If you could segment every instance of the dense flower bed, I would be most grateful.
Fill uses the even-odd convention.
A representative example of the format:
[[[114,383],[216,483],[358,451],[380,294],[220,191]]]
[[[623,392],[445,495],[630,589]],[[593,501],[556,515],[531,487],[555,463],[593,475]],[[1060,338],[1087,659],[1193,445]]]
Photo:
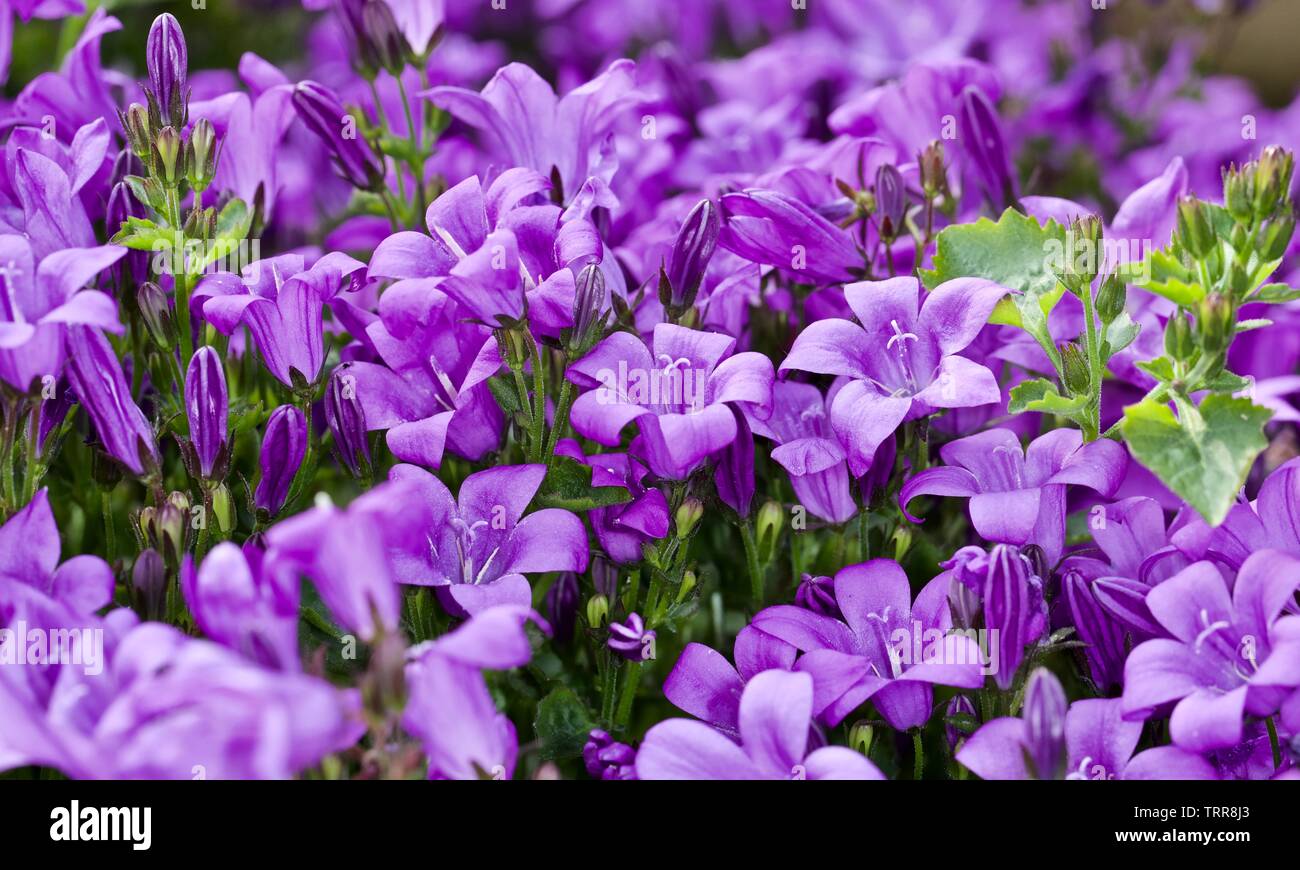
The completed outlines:
[[[59,34],[48,71],[8,85],[0,128],[0,770],[15,778],[768,778],[1259,779],[1300,777],[1300,411],[1300,314],[1292,188],[1300,106],[1266,108],[1243,82],[1215,73],[1213,31],[1250,12],[1250,3],[1148,4],[1148,27],[1123,36],[1105,3],[848,0],[726,2],[618,0],[313,0],[242,13],[244,29],[271,14],[300,33],[285,59],[244,53],[232,69],[195,69],[190,55],[241,41],[241,30],[203,5],[154,19],[140,57],[115,57],[138,10],[76,0],[15,0],[2,10],[0,70],[34,68],[29,32]]]

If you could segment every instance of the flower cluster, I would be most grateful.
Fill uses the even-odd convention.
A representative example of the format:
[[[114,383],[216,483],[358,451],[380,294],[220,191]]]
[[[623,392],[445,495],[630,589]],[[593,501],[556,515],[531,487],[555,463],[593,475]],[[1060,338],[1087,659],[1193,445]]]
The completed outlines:
[[[16,1],[0,13],[0,117],[0,774],[92,778],[1300,779],[1300,406],[1300,259],[1292,197],[1300,108],[1267,109],[1242,81],[1218,74],[1206,27],[1252,11],[1242,2],[1188,16],[1174,4],[1147,4],[1160,27],[1124,28],[1080,2],[856,1],[467,4],[409,0],[285,0],[277,12],[308,48],[273,60],[247,51],[228,70],[191,67],[224,51],[223,13],[199,9],[154,19],[142,58],[122,54],[112,4]],[[43,71],[35,40],[64,15],[65,57]]]

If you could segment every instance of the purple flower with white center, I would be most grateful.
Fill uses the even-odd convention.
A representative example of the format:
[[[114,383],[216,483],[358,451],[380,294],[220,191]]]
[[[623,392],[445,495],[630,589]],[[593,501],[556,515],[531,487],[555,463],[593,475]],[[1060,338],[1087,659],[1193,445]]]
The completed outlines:
[[[933,703],[933,683],[974,689],[983,685],[983,655],[973,639],[963,634],[948,634],[952,624],[947,598],[951,577],[943,573],[926,585],[913,603],[907,576],[895,561],[878,559],[841,569],[835,576],[834,591],[843,621],[788,604],[766,608],[753,617],[752,626],[805,652],[794,668],[812,674],[817,691],[814,712],[826,724],[834,726],[869,699],[881,714],[898,731],[920,726],[929,719]]]
[[[529,605],[533,594],[525,574],[558,571],[585,572],[589,556],[587,535],[580,518],[565,510],[551,507],[523,515],[546,475],[545,465],[496,466],[467,476],[455,498],[440,480],[422,468],[400,464],[390,471],[390,480],[406,489],[419,508],[418,531],[393,559],[398,581],[405,584],[434,587],[440,601],[455,615],[475,614],[500,604]]]
[[[180,588],[198,627],[207,637],[267,668],[291,672],[300,670],[298,649],[299,589],[296,574],[262,558],[262,554],[253,547],[254,559],[250,561],[245,551],[224,540],[210,551],[196,570],[192,558],[187,555],[180,572]]]
[[[1142,721],[1173,707],[1168,730],[1175,744],[1192,752],[1204,752],[1231,748],[1243,742],[1243,716],[1263,717],[1274,713],[1284,698],[1300,686],[1294,639],[1300,631],[1300,615],[1280,616],[1300,585],[1300,558],[1279,551],[1263,550],[1246,559],[1231,587],[1214,563],[1198,562],[1150,590],[1145,601],[1152,615],[1169,636],[1150,639],[1136,647],[1126,660],[1123,711],[1126,719]]]
[[[76,326],[70,328],[67,337],[69,363],[68,374],[71,385],[80,403],[89,414],[99,439],[108,453],[138,476],[157,470],[161,459],[150,423],[131,397],[129,384],[118,359],[107,339],[94,327]]]
[[[774,669],[791,670],[798,652],[793,646],[750,625],[742,629],[736,637],[733,654],[736,663],[734,667],[722,654],[703,644],[688,642],[663,685],[663,694],[675,706],[732,736],[738,736],[739,704],[746,682],[762,672]]]
[[[120,335],[124,329],[118,318],[116,303],[106,293],[82,288],[92,278],[122,258],[126,249],[114,246],[61,249],[38,260],[28,239],[18,235],[0,235],[0,379],[20,392],[26,392],[45,376],[57,377],[63,369],[66,353],[64,338],[72,325],[92,326]]]
[[[549,628],[543,620],[527,606],[498,606],[484,610],[448,634],[410,649],[405,672],[409,699],[402,715],[402,726],[420,741],[428,760],[428,779],[509,779],[513,774],[519,748],[513,723],[497,709],[481,673],[483,669],[502,670],[523,666],[531,659],[532,648],[524,625],[533,620],[546,632]]]
[[[585,766],[588,773],[593,779],[608,780],[636,780],[635,758],[637,753],[630,745],[616,741],[606,732],[600,729],[592,729],[582,751]]]
[[[649,472],[644,465],[626,454],[601,454],[585,457],[576,442],[566,439],[557,446],[557,455],[566,455],[588,464],[592,469],[592,487],[618,486],[627,490],[632,498],[628,502],[589,510],[587,515],[602,549],[609,558],[620,564],[639,563],[644,557],[643,547],[651,542],[663,539],[670,531],[669,504],[662,490],[642,482]]]
[[[267,421],[259,455],[260,478],[254,492],[254,503],[257,508],[273,516],[283,507],[293,481],[304,459],[307,445],[306,419],[302,411],[291,405],[282,405],[274,410]]]
[[[846,450],[850,471],[857,477],[866,473],[878,446],[905,420],[925,416],[940,408],[972,407],[1000,401],[1001,394],[994,376],[987,368],[957,354],[974,340],[998,302],[1010,291],[983,279],[955,279],[935,288],[920,302],[920,282],[913,278],[896,278],[885,281],[850,284],[844,294],[859,323],[833,318],[812,322],[800,333],[779,372],[794,370],[850,377],[851,381],[834,396],[830,411],[831,426]]]
[[[786,470],[799,503],[815,516],[831,523],[843,523],[857,514],[858,506],[853,497],[845,450],[832,429],[830,421],[830,403],[814,385],[780,380],[773,387],[773,410],[767,420],[754,420],[751,424],[754,432],[778,443],[770,456]]]
[[[589,180],[602,187],[607,185],[619,164],[613,148],[614,125],[641,97],[634,89],[635,64],[626,58],[612,62],[599,76],[558,98],[550,85],[528,66],[515,62],[502,67],[479,93],[457,87],[437,87],[419,94],[481,133],[505,165],[525,167],[560,182],[563,202],[572,202]]]
[[[203,478],[212,480],[215,470],[217,479],[223,477],[227,458],[228,420],[228,396],[224,368],[217,352],[212,347],[201,347],[194,353],[187,370],[184,387],[186,411],[190,429],[190,440],[197,458],[199,471]]]
[[[946,465],[926,470],[912,477],[901,489],[898,501],[905,513],[911,500],[922,494],[969,497],[969,515],[976,532],[988,540],[1020,546],[1032,543],[1042,547],[1050,564],[1058,561],[1064,546],[1066,499],[1066,484],[1084,485],[1109,498],[1123,482],[1128,456],[1123,446],[1106,438],[1084,444],[1079,430],[1057,428],[1039,437],[1023,450],[1016,434],[1009,429],[993,429],[945,444],[939,451]]]
[[[427,279],[410,279],[393,283],[380,298],[379,319],[368,323],[363,333],[385,364],[352,362],[347,373],[355,380],[355,395],[370,429],[385,430],[387,446],[400,461],[439,468],[446,450],[475,461],[499,446],[505,421],[486,381],[502,367],[498,343],[488,328],[464,321],[464,311]]]
[[[609,636],[606,644],[615,654],[625,659],[638,662],[653,660],[655,656],[655,632],[646,628],[643,618],[637,612],[631,612],[622,623],[614,622],[608,626]]]
[[[850,281],[861,274],[865,259],[848,234],[802,201],[776,190],[751,189],[721,197],[721,206],[725,220],[719,236],[719,246],[757,264],[773,266],[792,275],[796,280],[827,284]]]
[[[881,780],[885,777],[866,757],[846,747],[826,746],[807,752],[814,700],[813,678],[806,674],[772,669],[754,676],[745,686],[738,704],[736,740],[700,721],[670,718],[649,729],[635,759],[637,777],[644,780],[661,779],[844,779]]]
[[[630,449],[657,477],[682,481],[710,455],[732,444],[739,430],[729,402],[748,406],[754,417],[764,418],[771,412],[773,373],[770,359],[755,352],[734,353],[735,338],[664,323],[655,328],[651,348],[629,333],[615,332],[596,345],[591,352],[568,368],[569,380],[587,390],[575,400],[570,419],[577,432],[607,446],[618,446],[624,426],[635,420],[641,431]]]
[[[295,389],[316,382],[324,360],[324,307],[342,291],[353,273],[364,268],[364,264],[337,251],[326,255],[307,268],[302,255],[288,254],[250,264],[243,269],[241,276],[223,272],[207,276],[195,289],[191,297],[203,318],[225,335],[233,335],[241,324],[248,327],[270,373],[285,386]]]
[[[1133,755],[1143,731],[1140,723],[1123,719],[1120,699],[1086,699],[1071,704],[1063,717],[1065,765],[1064,776],[1040,777],[1073,780],[1213,780],[1219,778],[1213,765],[1200,756],[1174,746],[1159,746]],[[955,755],[958,761],[985,780],[1025,780],[1034,778],[1025,761],[1044,745],[1041,736],[1036,739],[1029,721],[1026,703],[1025,718],[1004,717],[991,720],[968,738]]]

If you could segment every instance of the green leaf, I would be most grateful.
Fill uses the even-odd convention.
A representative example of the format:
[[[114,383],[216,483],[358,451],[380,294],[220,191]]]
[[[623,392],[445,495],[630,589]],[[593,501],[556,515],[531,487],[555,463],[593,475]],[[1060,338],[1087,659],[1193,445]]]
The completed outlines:
[[[1249,296],[1246,301],[1276,304],[1293,301],[1300,298],[1300,289],[1291,287],[1283,283],[1269,283],[1260,287]]]
[[[1138,286],[1163,297],[1181,306],[1191,306],[1206,296],[1206,289],[1197,281],[1195,273],[1167,250],[1156,250],[1148,256],[1150,278],[1144,282],[1136,282]]]
[[[120,245],[133,250],[150,252],[169,251],[174,243],[177,233],[168,227],[160,227],[151,220],[133,217],[129,217],[114,236],[110,240],[111,244]]]
[[[1211,393],[1197,409],[1186,402],[1180,403],[1180,420],[1166,405],[1150,400],[1125,408],[1121,430],[1135,458],[1214,526],[1222,522],[1236,499],[1255,458],[1268,444],[1261,428],[1271,417],[1271,412],[1246,400]]]
[[[518,391],[512,379],[501,375],[489,377],[488,382],[489,388],[501,409],[508,417],[522,411]]]
[[[1135,363],[1136,367],[1161,382],[1166,383],[1175,379],[1175,373],[1172,360],[1166,356],[1161,356],[1148,361],[1139,361]]]
[[[1255,319],[1249,319],[1238,321],[1235,325],[1234,329],[1237,334],[1266,327],[1272,325],[1274,321],[1264,318],[1257,318]]]
[[[1008,405],[1008,412],[1012,414],[1027,412],[1040,412],[1075,419],[1084,412],[1087,398],[1083,396],[1075,397],[1061,396],[1055,383],[1042,379],[1036,379],[1021,383],[1012,388]]]
[[[592,487],[592,468],[568,456],[555,456],[544,482],[535,499],[537,505],[543,507],[563,508],[571,511],[580,512],[630,501],[632,497],[628,489],[617,486]]]
[[[597,724],[585,705],[570,688],[560,687],[552,691],[538,703],[535,730],[541,745],[541,754],[543,758],[556,759],[575,757],[580,754],[590,732]]]
[[[1200,385],[1204,389],[1219,393],[1234,394],[1247,389],[1253,384],[1252,380],[1223,369],[1211,380]]]
[[[1047,329],[1047,317],[1066,289],[1057,279],[1057,272],[1065,268],[1065,229],[1052,219],[1042,226],[1035,219],[1008,208],[995,223],[985,217],[973,223],[946,227],[937,237],[933,270],[921,270],[920,277],[929,290],[953,278],[978,277],[987,279],[1019,292],[1002,301],[990,317],[990,322],[1022,327],[1031,334],[1055,362],[1058,356],[1054,343]]]
[[[1102,358],[1103,364],[1116,354],[1123,350],[1135,340],[1140,330],[1140,324],[1133,321],[1127,312],[1121,312],[1118,317],[1106,326],[1103,336]]]

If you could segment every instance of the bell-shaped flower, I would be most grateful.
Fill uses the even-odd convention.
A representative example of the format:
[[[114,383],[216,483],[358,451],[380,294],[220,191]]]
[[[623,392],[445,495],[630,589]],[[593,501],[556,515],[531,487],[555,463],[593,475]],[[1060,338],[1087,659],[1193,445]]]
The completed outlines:
[[[631,453],[645,462],[653,474],[664,479],[682,480],[710,455],[730,445],[739,431],[729,402],[749,406],[754,417],[765,418],[771,411],[773,373],[771,363],[762,353],[746,352],[733,354],[736,340],[725,335],[701,332],[670,324],[660,324],[654,328],[652,348],[629,333],[615,332],[596,345],[590,353],[567,369],[570,381],[587,390],[574,402],[570,421],[579,433],[606,446],[618,446],[624,426],[636,420],[641,434],[633,441]]]
[[[141,409],[131,398],[129,382],[111,345],[99,330],[86,326],[74,326],[68,329],[67,344],[69,358],[68,377],[73,390],[90,417],[100,441],[107,452],[137,475],[142,475],[159,466],[160,456],[151,425]]]
[[[629,564],[640,562],[644,557],[643,546],[666,537],[670,530],[669,502],[661,489],[642,483],[649,471],[643,464],[627,454],[597,454],[586,458],[575,441],[564,439],[557,447],[556,454],[569,456],[592,467],[592,487],[616,486],[626,489],[632,498],[625,503],[595,508],[586,513],[603,551],[615,562]]]
[[[1001,394],[991,370],[958,354],[975,339],[1000,299],[1010,291],[984,279],[956,279],[939,286],[920,300],[920,283],[914,278],[903,277],[877,282],[862,282],[845,287],[845,297],[859,322],[833,318],[812,322],[800,333],[780,369],[846,376],[852,380],[837,393],[831,407],[831,426],[847,450],[850,471],[857,477],[867,472],[877,447],[905,420],[925,416],[940,408],[972,407],[1000,401]]]

